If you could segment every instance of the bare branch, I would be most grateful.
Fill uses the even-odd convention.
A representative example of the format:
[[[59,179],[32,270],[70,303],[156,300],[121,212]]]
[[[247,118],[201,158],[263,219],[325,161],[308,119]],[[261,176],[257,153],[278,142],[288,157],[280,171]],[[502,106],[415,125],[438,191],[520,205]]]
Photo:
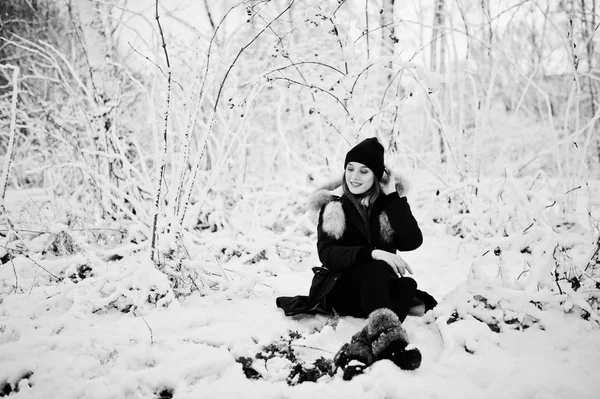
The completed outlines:
[[[160,167],[158,185],[155,200],[155,204],[152,233],[151,254],[153,261],[158,262],[158,258],[156,255],[156,245],[158,222],[158,218],[160,207],[160,201],[166,166],[166,161],[168,150],[168,123],[171,95],[171,79],[172,73],[166,44],[162,27],[159,19],[158,6],[159,0],[155,0],[155,16],[159,31],[165,56],[168,73],[167,82],[166,104],[164,118],[163,145],[163,150],[160,162]]]
[[[8,68],[13,69],[12,80],[13,89],[12,93],[11,110],[11,115],[9,131],[9,141],[5,157],[4,170],[0,179],[0,213],[4,214],[5,210],[4,207],[5,195],[14,151],[16,124],[17,103],[18,93],[18,77],[20,69],[16,66],[4,65],[0,64],[0,69]]]

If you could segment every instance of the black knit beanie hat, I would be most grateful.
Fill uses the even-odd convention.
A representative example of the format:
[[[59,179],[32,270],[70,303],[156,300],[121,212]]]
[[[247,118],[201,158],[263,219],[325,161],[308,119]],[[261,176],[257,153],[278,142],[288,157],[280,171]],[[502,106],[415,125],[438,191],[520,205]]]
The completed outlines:
[[[371,137],[364,140],[351,149],[346,155],[344,166],[345,169],[349,162],[358,162],[366,166],[373,171],[376,177],[380,180],[382,179],[385,167],[384,166],[384,150],[382,146],[375,137]]]

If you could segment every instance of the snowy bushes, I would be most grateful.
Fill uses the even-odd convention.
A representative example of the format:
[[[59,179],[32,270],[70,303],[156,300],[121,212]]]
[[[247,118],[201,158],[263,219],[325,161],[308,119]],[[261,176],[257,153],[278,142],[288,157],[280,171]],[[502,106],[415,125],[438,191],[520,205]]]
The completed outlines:
[[[31,387],[30,379],[33,375],[33,372],[29,371],[25,371],[6,381],[0,382],[0,397],[8,396],[14,393],[17,393],[22,390],[26,387]]]
[[[29,293],[51,287],[59,296],[48,301],[64,309],[76,308],[80,311],[89,312],[107,311],[111,309],[127,312],[142,309],[146,306],[168,306],[174,298],[168,277],[154,267],[150,260],[145,261],[144,257],[140,258],[137,253],[142,247],[132,244],[106,250],[93,243],[87,242],[81,236],[76,239],[69,227],[56,225],[52,231],[35,233],[9,231],[1,240],[0,247],[3,248],[2,265],[0,269],[0,294],[6,302],[6,295],[14,293]],[[97,232],[90,232],[90,237],[97,237]]]
[[[563,228],[559,233],[547,226],[537,225],[507,237],[496,238],[485,252],[473,261],[466,281],[444,298],[433,312],[433,317],[444,341],[444,351],[448,356],[458,345],[471,354],[488,351],[490,344],[497,345],[499,339],[495,334],[536,328],[543,331],[549,329],[549,334],[553,334],[574,318],[591,323],[587,328],[597,328],[600,324],[600,287],[596,262],[598,243],[592,245],[576,227]]]
[[[549,324],[558,325],[562,315],[588,321],[594,326],[600,325],[600,271],[598,259],[600,232],[598,209],[594,207],[595,197],[600,193],[598,183],[593,181],[583,188],[576,185],[564,188],[573,181],[565,179],[550,179],[542,171],[532,177],[515,178],[508,170],[505,177],[496,181],[469,181],[439,190],[432,201],[423,207],[430,221],[443,227],[446,232],[478,245],[482,250],[472,261],[466,281],[441,301],[439,307],[432,312],[450,353],[454,345],[463,345],[466,352],[473,353],[484,346],[480,341],[496,342],[495,334],[516,330],[521,331],[534,327],[543,330]],[[432,192],[430,188],[421,192]]]
[[[0,279],[2,283],[2,295],[14,292],[31,293],[52,284],[56,296],[52,296],[43,302],[48,306],[54,306],[74,312],[91,313],[104,312],[114,309],[122,312],[141,311],[148,306],[167,306],[173,301],[174,296],[167,277],[156,269],[149,259],[145,262],[137,257],[128,257],[118,262],[107,263],[97,258],[78,255],[57,260],[30,259],[21,255],[11,260],[13,271],[4,265]],[[4,304],[9,303],[8,298],[4,297]]]
[[[334,376],[336,370],[332,360],[321,357],[308,364],[298,357],[294,349],[295,343],[304,336],[296,331],[288,331],[287,336],[283,336],[278,340],[261,348],[254,358],[244,357],[237,358],[236,362],[240,363],[245,376],[249,379],[265,379],[273,381],[278,381],[285,380],[288,385],[295,385],[307,382],[318,382],[320,379]]]

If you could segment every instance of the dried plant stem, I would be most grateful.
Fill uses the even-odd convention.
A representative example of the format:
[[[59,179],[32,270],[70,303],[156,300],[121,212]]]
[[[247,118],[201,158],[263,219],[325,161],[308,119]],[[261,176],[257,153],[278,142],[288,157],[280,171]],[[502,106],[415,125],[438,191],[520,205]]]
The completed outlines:
[[[596,243],[596,247],[594,252],[590,258],[584,270],[584,272],[587,272],[588,268],[590,268],[591,265],[593,271],[593,264],[594,266],[596,262],[596,258],[600,250],[600,235],[599,235]]]
[[[155,0],[155,18],[158,26],[167,65],[167,82],[166,105],[164,118],[163,145],[163,149],[160,161],[160,168],[158,185],[155,198],[153,224],[151,250],[151,257],[154,262],[158,262],[158,258],[156,255],[156,245],[158,221],[158,217],[160,210],[160,202],[162,191],[162,185],[164,178],[166,166],[168,145],[168,124],[171,90],[171,85],[172,73],[166,44],[162,27],[160,23],[158,11],[158,0]]]
[[[151,343],[152,346],[154,344],[153,333],[152,329],[151,328],[145,318],[142,315],[142,318],[148,329],[150,333]]]
[[[4,170],[0,182],[0,213],[4,213],[4,203],[10,169],[14,152],[15,135],[16,125],[17,97],[18,99],[18,76],[20,71],[18,66],[4,65],[0,65],[0,68],[12,68],[13,70],[12,79],[13,87],[11,107],[11,116],[9,132],[9,142],[5,158]]]
[[[334,354],[334,352],[320,348],[315,347],[306,345],[298,344],[291,344],[291,346],[296,347],[306,348],[309,349],[316,350],[332,354]]]
[[[15,292],[18,292],[19,288],[18,274],[16,270],[16,267],[13,260],[11,258],[11,263],[12,265],[15,278]]]
[[[30,257],[27,253],[13,249],[9,249],[9,251],[17,252],[18,253],[26,258],[32,262],[37,266],[46,272],[53,277],[59,282],[62,281],[62,278],[54,274],[42,266],[36,261]]]

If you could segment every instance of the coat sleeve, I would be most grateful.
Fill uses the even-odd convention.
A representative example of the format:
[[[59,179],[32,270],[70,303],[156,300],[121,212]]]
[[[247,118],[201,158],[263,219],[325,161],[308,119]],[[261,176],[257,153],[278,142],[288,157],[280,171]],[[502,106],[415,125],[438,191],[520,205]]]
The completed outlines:
[[[416,249],[421,246],[423,240],[423,236],[419,226],[412,213],[406,197],[400,197],[398,193],[394,192],[386,196],[385,201],[384,209],[389,219],[392,228],[394,232],[394,246],[401,251],[408,251]]]
[[[332,270],[348,268],[360,262],[365,262],[372,260],[371,253],[375,248],[370,246],[355,246],[343,245],[343,237],[337,237],[323,230],[323,218],[325,206],[321,208],[317,230],[318,234],[317,249],[319,258],[322,264],[327,268]]]

